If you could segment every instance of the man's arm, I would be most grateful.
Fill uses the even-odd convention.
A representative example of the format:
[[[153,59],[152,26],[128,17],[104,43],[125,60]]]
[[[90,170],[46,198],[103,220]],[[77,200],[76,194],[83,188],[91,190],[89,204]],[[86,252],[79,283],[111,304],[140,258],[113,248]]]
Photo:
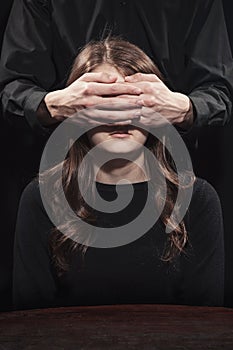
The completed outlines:
[[[56,78],[55,68],[51,56],[52,45],[51,40],[52,32],[50,26],[50,1],[46,0],[38,0],[34,1],[22,0],[18,0],[14,2],[6,30],[3,44],[1,60],[0,73],[1,101],[3,115],[15,125],[23,126],[25,122],[25,118],[31,127],[43,134],[47,134],[47,129],[42,126],[38,120],[37,110],[47,93],[55,82]]]
[[[1,97],[2,103],[3,115],[16,126],[20,126],[24,125],[25,119],[33,129],[46,136],[51,132],[49,127],[74,114],[83,108],[95,105],[101,103],[112,103],[111,99],[107,100],[101,96],[114,96],[123,94],[136,95],[140,94],[141,90],[129,84],[115,84],[117,77],[111,77],[107,74],[102,73],[85,75],[79,78],[77,82],[73,82],[72,86],[58,90],[54,87],[58,84],[52,50],[53,42],[51,23],[51,12],[49,0],[19,0],[14,3],[5,34],[0,71]],[[92,120],[92,116],[85,118],[83,122],[87,123]],[[128,113],[127,116],[122,115],[122,120],[129,119]],[[121,101],[117,100],[116,103]]]
[[[142,89],[142,93],[138,102],[143,107],[140,122],[152,127],[164,122],[158,118],[161,116],[178,127],[180,131],[188,131],[194,126],[223,125],[230,119],[232,110],[233,92],[233,62],[225,22],[221,0],[209,0],[205,1],[199,0],[198,1],[182,2],[184,8],[180,8],[181,13],[180,24],[176,23],[174,28],[174,23],[170,23],[170,36],[173,29],[176,35],[173,39],[173,45],[181,51],[173,52],[173,47],[169,46],[170,56],[175,56],[176,60],[169,63],[170,71],[167,72],[172,90],[165,85],[157,76],[149,74],[136,74],[132,76],[126,77],[126,81],[134,84]],[[157,112],[154,114],[150,112]]]
[[[221,0],[209,0],[207,1],[198,1],[192,19],[189,24],[184,45],[185,67],[184,77],[181,77],[184,81],[183,85],[192,103],[195,117],[194,126],[223,125],[230,119],[232,111],[233,91],[233,62],[225,21],[222,3]]]

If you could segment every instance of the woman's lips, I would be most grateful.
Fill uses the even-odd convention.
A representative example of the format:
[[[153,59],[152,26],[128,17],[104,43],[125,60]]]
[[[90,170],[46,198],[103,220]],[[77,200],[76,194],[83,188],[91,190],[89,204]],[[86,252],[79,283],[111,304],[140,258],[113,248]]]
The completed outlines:
[[[116,132],[118,133],[114,133],[110,134],[111,137],[118,138],[125,138],[130,136],[132,134],[126,133],[121,132],[123,133]]]
[[[129,126],[118,126],[116,129],[116,126],[112,132],[110,132],[110,136],[112,137],[119,138],[123,138],[128,137],[132,134],[129,131]]]

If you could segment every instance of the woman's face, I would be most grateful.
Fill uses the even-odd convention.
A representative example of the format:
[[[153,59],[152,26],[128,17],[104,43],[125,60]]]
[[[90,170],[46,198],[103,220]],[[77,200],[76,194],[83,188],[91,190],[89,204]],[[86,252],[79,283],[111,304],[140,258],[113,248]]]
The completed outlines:
[[[141,148],[145,143],[147,139],[148,135],[147,131],[133,125],[127,124],[128,125],[110,124],[112,125],[106,124],[94,128],[88,131],[87,134],[89,141],[92,146],[100,145],[101,149],[109,152],[116,153],[122,153],[122,154],[135,151]],[[117,82],[124,82],[124,78],[113,66],[106,64],[102,64],[92,72],[106,72],[110,74],[113,74],[118,76]],[[105,143],[104,141],[110,141]]]

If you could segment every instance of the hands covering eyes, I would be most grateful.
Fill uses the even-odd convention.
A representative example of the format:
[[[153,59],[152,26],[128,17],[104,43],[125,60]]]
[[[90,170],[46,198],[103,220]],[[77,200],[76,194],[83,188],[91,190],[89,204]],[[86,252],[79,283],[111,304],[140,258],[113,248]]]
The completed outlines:
[[[94,72],[85,74],[64,89],[51,92],[46,95],[44,100],[51,117],[57,122],[73,116],[79,113],[79,117],[74,120],[81,125],[88,123],[94,126],[107,123],[127,124],[133,121],[142,126],[146,125],[150,127],[154,127],[164,124],[164,117],[172,124],[176,124],[182,127],[187,128],[192,125],[193,118],[192,107],[189,99],[186,95],[176,92],[171,91],[155,74],[147,74],[137,73],[133,75],[125,77],[123,81],[117,81],[117,75],[100,72]]]

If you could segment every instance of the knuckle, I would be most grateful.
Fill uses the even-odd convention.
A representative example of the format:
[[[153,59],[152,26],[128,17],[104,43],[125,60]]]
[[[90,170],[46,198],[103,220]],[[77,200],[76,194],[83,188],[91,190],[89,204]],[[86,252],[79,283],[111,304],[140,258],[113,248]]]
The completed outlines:
[[[117,85],[112,85],[110,90],[112,91],[110,92],[114,94],[118,92],[119,88]]]
[[[145,92],[151,95],[155,95],[156,94],[156,90],[153,83],[147,82],[146,81],[144,88],[145,88]]]
[[[156,101],[155,97],[153,96],[149,97],[146,101],[147,105],[150,106],[150,107],[155,105]]]
[[[150,95],[154,94],[154,91],[152,87],[150,86],[152,85],[147,85],[145,88],[145,93],[150,94]]]
[[[84,98],[82,100],[82,104],[83,106],[87,106],[89,102],[88,99]]]
[[[94,106],[94,102],[92,100],[88,99],[84,99],[84,104],[87,108],[90,107]]]
[[[141,78],[143,77],[143,74],[139,72],[135,74],[136,77],[140,79]]]
[[[88,95],[92,94],[93,88],[92,84],[85,83],[84,86],[84,91],[83,89],[84,94]]]

